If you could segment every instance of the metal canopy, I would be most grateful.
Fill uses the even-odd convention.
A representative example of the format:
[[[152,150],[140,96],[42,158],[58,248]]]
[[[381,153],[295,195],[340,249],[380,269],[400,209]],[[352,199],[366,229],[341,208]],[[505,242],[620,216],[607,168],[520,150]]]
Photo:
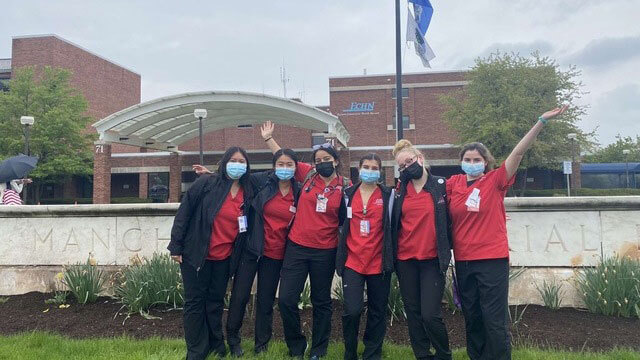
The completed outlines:
[[[203,121],[203,132],[208,132],[243,125],[256,125],[268,120],[278,124],[301,127],[319,132],[327,132],[345,146],[349,140],[350,136],[345,127],[337,117],[312,106],[293,100],[261,94],[242,92],[220,91],[187,93],[153,100],[133,106],[115,113],[93,124],[103,141],[167,151],[178,151],[178,146],[193,138],[198,136],[198,120],[192,114],[197,107],[207,109],[207,116]]]

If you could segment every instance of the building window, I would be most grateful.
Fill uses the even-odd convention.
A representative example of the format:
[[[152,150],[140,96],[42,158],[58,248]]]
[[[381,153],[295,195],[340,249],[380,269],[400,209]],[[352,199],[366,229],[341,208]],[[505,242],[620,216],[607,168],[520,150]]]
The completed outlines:
[[[251,124],[240,124],[242,125],[237,125],[237,128],[245,129],[246,128],[253,128],[253,125]]]
[[[409,96],[409,89],[407,88],[402,88],[402,97],[404,98],[408,98]],[[396,88],[393,88],[392,91],[392,99],[396,99]]]
[[[403,115],[403,129],[410,129],[410,123],[409,116],[405,115]],[[392,118],[392,129],[396,130],[396,119],[395,114]]]
[[[326,141],[325,136],[323,135],[312,135],[312,146],[317,145],[324,144]]]

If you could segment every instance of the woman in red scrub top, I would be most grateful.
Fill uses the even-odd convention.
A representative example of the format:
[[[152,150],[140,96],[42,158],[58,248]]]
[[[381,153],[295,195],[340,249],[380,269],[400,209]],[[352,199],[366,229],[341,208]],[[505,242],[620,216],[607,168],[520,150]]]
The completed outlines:
[[[362,157],[359,164],[359,174],[360,182],[344,190],[347,201],[347,219],[343,224],[336,257],[336,271],[342,278],[344,299],[342,321],[345,349],[344,360],[358,360],[357,352],[359,323],[364,304],[363,294],[366,282],[367,300],[367,320],[363,341],[365,346],[362,358],[366,360],[373,359],[381,359],[383,341],[386,330],[386,316],[391,274],[393,270],[392,230],[390,215],[394,191],[380,182],[381,159],[374,153]]]
[[[204,359],[212,352],[223,357],[226,352],[221,322],[227,285],[230,274],[234,273],[238,263],[248,226],[247,222],[249,205],[248,201],[252,198],[252,186],[249,180],[249,166],[247,154],[243,148],[233,147],[227,150],[220,161],[218,173],[200,176],[184,195],[174,221],[171,233],[171,240],[168,246],[172,258],[180,264],[184,288],[184,329],[187,348],[187,359]]]
[[[499,169],[492,170],[495,161],[487,148],[482,143],[471,143],[464,146],[460,153],[461,166],[465,174],[452,176],[447,182],[447,191],[450,215],[452,220],[453,246],[458,285],[465,322],[468,354],[471,359],[511,359],[510,338],[508,327],[508,292],[509,256],[504,199],[507,190],[513,183],[515,174],[524,155],[548,120],[563,113],[568,107],[564,106],[544,113],[533,127],[516,146]]]
[[[431,174],[425,160],[424,155],[407,140],[399,140],[394,147],[393,154],[400,169],[400,180],[392,214],[394,227],[396,270],[407,317],[408,329],[413,352],[417,359],[452,359],[447,330],[442,318],[441,306],[445,283],[445,275],[451,259],[450,223],[447,210],[445,179]],[[431,347],[435,348],[435,354],[431,354]]]
[[[251,179],[255,186],[255,195],[251,203],[252,218],[250,222],[251,231],[243,253],[239,267],[235,275],[226,327],[227,331],[227,339],[232,354],[236,356],[242,355],[240,344],[241,339],[239,334],[255,275],[258,274],[254,335],[255,343],[254,350],[256,354],[265,351],[272,335],[273,306],[283,261],[288,230],[296,210],[295,201],[300,191],[300,183],[293,179],[298,161],[295,152],[290,149],[280,149],[273,155],[273,166],[275,170],[251,174]]]
[[[343,198],[343,191],[349,184],[349,180],[338,174],[335,169],[341,164],[338,153],[332,145],[327,143],[313,147],[312,158],[315,164],[315,168],[307,164],[299,163],[296,170],[295,180],[302,182],[301,191],[296,207],[296,213],[288,237],[281,274],[279,293],[279,307],[283,322],[285,340],[289,349],[289,356],[303,358],[307,344],[306,339],[301,330],[298,303],[308,275],[310,279],[313,312],[312,339],[310,353],[310,359],[318,359],[326,355],[331,327],[332,306],[331,297],[331,287],[335,269],[335,259],[338,240],[338,230],[346,216],[346,208]],[[273,125],[269,122],[263,125],[263,138],[273,153],[281,148],[272,137]]]

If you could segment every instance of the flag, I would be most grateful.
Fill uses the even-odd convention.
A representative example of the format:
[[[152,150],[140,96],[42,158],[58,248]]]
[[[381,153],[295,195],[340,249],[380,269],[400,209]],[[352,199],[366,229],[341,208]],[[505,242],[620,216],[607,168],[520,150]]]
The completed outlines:
[[[429,26],[432,16],[433,12],[433,8],[429,0],[409,0],[409,2],[413,3],[415,18],[418,27],[423,35],[426,35],[427,30]]]
[[[414,44],[414,48],[416,53],[420,58],[422,60],[423,66],[430,68],[429,61],[435,58],[435,54],[426,41],[422,32],[416,20],[412,15],[410,10],[408,10],[406,42],[412,41]],[[414,7],[416,6],[414,3]],[[430,22],[430,15],[429,20]]]

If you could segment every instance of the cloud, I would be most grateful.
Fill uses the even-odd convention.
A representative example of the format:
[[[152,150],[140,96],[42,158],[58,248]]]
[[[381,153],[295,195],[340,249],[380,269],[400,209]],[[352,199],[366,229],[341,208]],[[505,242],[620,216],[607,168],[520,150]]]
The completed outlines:
[[[606,38],[594,40],[588,43],[584,48],[569,56],[567,60],[574,64],[589,67],[601,67],[616,64],[640,56],[640,35],[616,38]]]
[[[465,68],[473,66],[477,57],[485,58],[497,51],[504,53],[516,53],[526,57],[536,51],[540,52],[541,55],[545,55],[554,51],[554,47],[550,42],[543,40],[536,40],[531,42],[500,43],[494,43],[486,48],[475,57],[468,57],[460,60],[456,66],[459,68]]]
[[[592,107],[591,115],[588,122],[590,126],[598,126],[598,139],[601,144],[605,145],[615,141],[615,137],[618,133],[623,136],[633,136],[640,135],[640,102],[640,84],[624,84],[604,94],[596,100]]]

